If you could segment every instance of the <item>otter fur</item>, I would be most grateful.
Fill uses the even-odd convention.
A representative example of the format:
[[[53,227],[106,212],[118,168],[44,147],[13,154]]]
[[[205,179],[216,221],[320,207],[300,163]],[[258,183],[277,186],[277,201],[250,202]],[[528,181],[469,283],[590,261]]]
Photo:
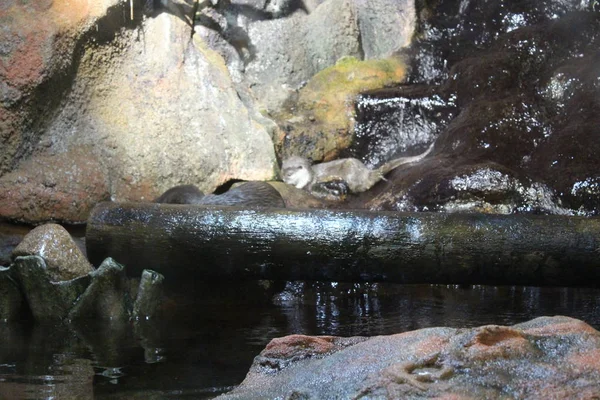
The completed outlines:
[[[158,203],[175,204],[198,204],[204,197],[204,193],[197,188],[196,186],[192,185],[180,185],[169,189],[160,196],[152,202]]]
[[[199,189],[192,185],[183,185],[174,187],[168,190],[154,201],[158,203],[183,204],[216,205],[219,206],[234,206],[251,208],[274,207],[284,208],[285,204],[283,199],[278,191],[269,184],[265,182],[254,181],[252,182],[245,182],[232,188],[228,191],[222,194],[216,195],[214,194],[204,195]]]
[[[382,166],[374,170],[369,169],[359,160],[355,158],[348,158],[312,165],[308,159],[297,156],[293,156],[284,160],[281,167],[283,181],[300,189],[305,189],[312,191],[313,186],[319,183],[331,181],[341,181],[345,182],[350,192],[355,193],[365,192],[385,177],[384,175],[403,164],[414,163],[420,161],[432,151],[434,144],[432,144],[426,151],[419,155],[410,157],[404,157],[392,160],[386,163]]]

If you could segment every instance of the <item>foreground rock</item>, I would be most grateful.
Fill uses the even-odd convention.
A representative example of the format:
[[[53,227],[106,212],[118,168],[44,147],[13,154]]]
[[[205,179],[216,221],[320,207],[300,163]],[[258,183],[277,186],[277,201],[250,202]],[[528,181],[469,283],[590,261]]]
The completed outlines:
[[[15,320],[27,317],[26,308],[35,320],[56,322],[66,320],[127,321],[133,316],[137,319],[148,319],[156,316],[162,302],[162,275],[150,270],[143,270],[142,275],[142,284],[139,289],[132,285],[133,281],[125,276],[125,267],[108,258],[94,271],[69,280],[54,281],[44,259],[36,255],[16,257],[10,268],[0,268],[0,293],[3,297],[0,303],[0,320]]]
[[[57,282],[52,280],[48,272],[48,268],[43,258],[36,256],[25,256],[16,258],[10,269],[18,284],[34,319],[38,321],[54,321],[63,320],[88,286],[91,279],[89,275],[84,275],[71,280]]]
[[[322,399],[327,398],[396,398],[415,399],[441,396],[454,399],[491,398],[570,398],[593,399],[600,390],[600,333],[582,321],[566,317],[543,317],[509,327],[492,325],[470,329],[432,328],[388,336],[346,339],[329,337],[312,337],[296,335],[273,340],[255,360],[244,382],[238,388],[218,399],[281,398]]]
[[[18,319],[24,309],[25,301],[18,286],[11,276],[10,272],[10,268],[0,267],[0,321],[8,321]]]

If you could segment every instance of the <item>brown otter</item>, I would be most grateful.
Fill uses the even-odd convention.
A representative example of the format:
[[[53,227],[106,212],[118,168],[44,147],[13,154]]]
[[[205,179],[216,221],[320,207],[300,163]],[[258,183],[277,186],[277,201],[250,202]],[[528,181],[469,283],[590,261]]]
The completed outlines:
[[[355,158],[348,158],[336,160],[319,164],[313,165],[305,158],[297,156],[293,156],[283,161],[282,166],[282,173],[283,181],[300,189],[306,189],[311,192],[313,191],[313,186],[325,182],[344,182],[347,186],[349,191],[353,193],[358,193],[363,192],[369,189],[378,182],[383,179],[385,174],[403,164],[418,162],[430,153],[434,146],[433,143],[425,152],[419,155],[411,157],[404,157],[392,160],[377,169],[373,170],[368,168],[359,160]]]
[[[152,202],[158,203],[177,204],[197,204],[201,201],[205,194],[196,187],[197,186],[191,185],[180,185],[169,189],[160,196]]]
[[[247,207],[251,208],[270,207],[277,207],[284,208],[285,204],[279,192],[269,184],[265,182],[253,181],[251,182],[245,182],[232,188],[228,191],[219,195],[210,194],[205,196],[199,189],[192,185],[184,185],[173,187],[157,198],[155,202],[159,203],[182,204],[192,204]]]

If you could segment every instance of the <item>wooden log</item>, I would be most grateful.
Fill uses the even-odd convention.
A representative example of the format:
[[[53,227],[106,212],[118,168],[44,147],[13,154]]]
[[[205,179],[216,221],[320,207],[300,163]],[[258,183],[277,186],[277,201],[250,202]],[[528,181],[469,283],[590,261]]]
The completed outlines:
[[[555,285],[597,285],[600,281],[600,218],[521,215],[497,215],[272,209],[251,210],[187,205],[171,205],[144,203],[101,203],[92,212],[87,225],[86,240],[88,257],[96,266],[108,256],[125,265],[129,274],[139,275],[143,269],[154,269],[169,279],[178,276],[188,279],[245,279],[359,281],[379,281],[405,283]]]

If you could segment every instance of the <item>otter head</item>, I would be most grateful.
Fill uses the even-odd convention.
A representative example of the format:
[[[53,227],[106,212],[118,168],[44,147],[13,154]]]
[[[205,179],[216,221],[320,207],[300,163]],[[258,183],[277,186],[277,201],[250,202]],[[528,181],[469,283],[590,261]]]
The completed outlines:
[[[311,183],[313,179],[313,173],[310,162],[306,159],[298,156],[293,156],[284,160],[281,167],[283,181],[288,184],[294,186],[299,189],[303,189]]]

